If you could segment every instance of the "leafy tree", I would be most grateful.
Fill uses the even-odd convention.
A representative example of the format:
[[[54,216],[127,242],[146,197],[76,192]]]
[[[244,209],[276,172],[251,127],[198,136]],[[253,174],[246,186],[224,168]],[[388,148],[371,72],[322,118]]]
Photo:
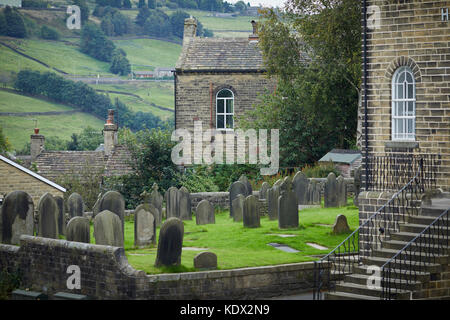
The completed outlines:
[[[177,10],[171,15],[170,16],[170,23],[172,27],[172,33],[176,36],[180,38],[183,38],[184,28],[184,23],[185,19],[190,17],[190,15],[186,12],[181,10]]]
[[[126,75],[128,75],[131,71],[131,67],[129,62],[125,55],[121,52],[117,50],[116,50],[113,55],[111,64],[110,69],[111,72],[115,74]]]
[[[111,61],[113,53],[115,46],[113,42],[107,38],[104,32],[96,25],[91,23],[86,23],[82,28],[81,38],[81,42],[80,46],[82,52],[87,54],[99,60],[109,62]]]
[[[7,33],[7,26],[6,19],[3,13],[1,11],[0,13],[0,35],[6,35]]]
[[[110,0],[110,5],[113,7],[117,8],[121,8],[122,6],[122,0]]]
[[[136,15],[135,23],[141,26],[143,26],[145,23],[147,19],[151,14],[151,13],[147,6],[142,6],[144,7],[138,7],[140,8],[137,17]]]
[[[103,18],[100,25],[103,32],[108,36],[114,36],[115,34],[115,29],[110,15],[108,15]]]
[[[87,4],[86,0],[73,0],[73,4],[78,6],[80,9],[81,18],[81,22],[84,23],[88,21],[89,15],[89,8]]]
[[[132,8],[132,5],[130,0],[124,0],[123,3],[123,8]]]
[[[11,145],[7,137],[4,135],[2,127],[0,125],[0,154],[7,154],[5,153],[11,150]]]
[[[138,8],[142,8],[147,6],[146,5],[145,0],[139,0],[138,4]]]
[[[60,37],[58,31],[53,28],[44,25],[41,27],[40,34],[43,39],[52,40],[58,40]]]
[[[243,11],[244,13],[247,9],[247,5],[242,0],[237,2],[236,1],[235,6],[236,10],[242,13]]]
[[[27,36],[27,32],[24,21],[20,13],[14,8],[13,10],[11,7],[7,6],[4,10],[4,15],[6,23],[6,35],[11,36],[9,37],[24,38]]]
[[[148,0],[148,8],[151,9],[156,9],[156,0]]]
[[[157,10],[152,10],[150,15],[147,19],[144,25],[144,32],[149,35],[160,37],[167,37],[171,35],[172,31],[172,27],[169,16],[159,9],[155,9]]]

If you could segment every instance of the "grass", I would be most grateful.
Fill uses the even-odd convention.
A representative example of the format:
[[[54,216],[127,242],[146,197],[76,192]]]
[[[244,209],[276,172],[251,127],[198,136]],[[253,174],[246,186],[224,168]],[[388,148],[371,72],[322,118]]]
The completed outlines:
[[[336,216],[340,214],[345,214],[352,230],[356,229],[359,223],[357,207],[351,205],[349,200],[349,206],[340,208],[313,208],[301,210],[299,214],[300,227],[295,229],[278,230],[278,221],[269,221],[267,217],[261,217],[261,227],[253,229],[243,227],[242,222],[233,222],[228,211],[216,212],[216,224],[196,226],[195,217],[190,221],[184,221],[185,233],[183,243],[183,249],[180,266],[168,268],[158,268],[154,267],[157,251],[156,246],[139,249],[134,247],[134,228],[133,221],[128,218],[125,222],[125,241],[124,248],[129,262],[136,270],[143,270],[149,274],[156,274],[170,272],[176,272],[195,271],[193,264],[193,258],[202,251],[210,251],[216,254],[218,258],[218,270],[302,262],[307,261],[318,260],[317,255],[324,255],[333,249],[350,234],[335,235],[331,233],[331,225],[335,222]],[[282,243],[298,250],[298,253],[287,253],[269,246],[271,242]],[[307,242],[319,244],[328,248],[327,250],[320,250],[307,246]],[[296,237],[284,238],[271,234],[292,234]],[[200,251],[188,250],[188,247],[205,248]],[[91,242],[94,243],[93,232],[91,227]],[[157,240],[159,235],[159,228],[157,228]],[[317,224],[325,224],[330,226],[322,226]]]
[[[54,103],[50,103],[46,101],[22,95],[0,90],[0,112],[38,112],[61,111],[69,111],[74,109],[67,106],[62,105]]]

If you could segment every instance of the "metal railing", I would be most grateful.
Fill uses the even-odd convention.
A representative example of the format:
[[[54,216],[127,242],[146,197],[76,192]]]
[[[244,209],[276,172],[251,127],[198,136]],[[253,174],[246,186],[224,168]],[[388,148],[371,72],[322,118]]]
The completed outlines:
[[[381,267],[381,299],[390,300],[396,298],[398,294],[408,291],[419,281],[421,277],[427,277],[427,269],[434,266],[430,264],[436,264],[440,263],[440,257],[446,259],[445,255],[448,255],[449,235],[449,208],[441,214],[429,225],[409,242]]]
[[[335,291],[335,281],[340,280],[347,274],[351,273],[354,264],[362,264],[362,258],[370,256],[373,250],[381,247],[382,242],[389,239],[391,234],[399,231],[399,222],[406,222],[405,217],[411,215],[417,215],[421,196],[425,189],[422,178],[423,174],[422,170],[423,166],[423,162],[419,160],[417,173],[381,207],[354,231],[332,251],[320,260],[314,262],[314,284],[313,299],[318,300],[322,298],[322,290]]]

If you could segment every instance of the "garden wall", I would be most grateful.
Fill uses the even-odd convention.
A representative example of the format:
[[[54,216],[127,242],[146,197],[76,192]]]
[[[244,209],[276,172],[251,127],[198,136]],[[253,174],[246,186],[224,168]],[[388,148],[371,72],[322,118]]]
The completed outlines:
[[[43,292],[50,296],[60,291],[85,295],[95,299],[206,299],[252,299],[310,291],[313,284],[313,262],[288,264],[284,265],[228,270],[203,271],[174,274],[147,275],[142,271],[137,271],[129,265],[123,248],[72,242],[68,241],[29,236],[23,235],[20,246],[0,244],[0,270],[6,269],[10,272],[20,271],[22,282],[21,288],[28,288],[34,291]],[[67,273],[67,268],[72,265],[79,266],[80,270],[81,288],[70,290],[66,287],[71,273]]]

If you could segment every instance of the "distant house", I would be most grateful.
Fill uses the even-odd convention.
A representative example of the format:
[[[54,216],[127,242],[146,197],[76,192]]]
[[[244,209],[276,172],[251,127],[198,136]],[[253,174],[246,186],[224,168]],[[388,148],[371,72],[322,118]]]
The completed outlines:
[[[318,162],[333,162],[336,166],[337,170],[341,173],[342,176],[347,178],[351,177],[351,172],[357,168],[361,165],[362,157],[361,151],[357,150],[333,149],[322,157]]]
[[[15,191],[23,191],[29,194],[33,200],[35,207],[37,205],[41,196],[47,192],[55,196],[63,196],[66,191],[65,188],[42,176],[5,157],[0,155],[0,182],[0,198],[3,199],[6,194]]]
[[[174,69],[173,68],[163,67],[159,67],[155,68],[154,74],[156,78],[169,77],[173,77],[173,73]]]
[[[152,71],[133,71],[134,76],[136,79],[153,78],[155,75],[156,74]]]

